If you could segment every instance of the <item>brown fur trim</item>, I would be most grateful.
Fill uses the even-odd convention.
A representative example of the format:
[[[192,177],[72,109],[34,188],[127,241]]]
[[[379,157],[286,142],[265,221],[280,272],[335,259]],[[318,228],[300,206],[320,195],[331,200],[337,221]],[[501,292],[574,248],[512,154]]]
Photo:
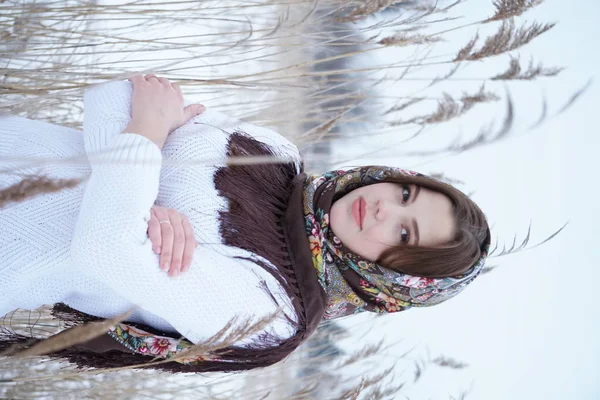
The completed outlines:
[[[269,272],[282,286],[291,299],[300,326],[305,326],[306,319],[300,299],[300,290],[297,283],[285,239],[282,220],[287,207],[292,188],[292,182],[297,173],[293,162],[287,163],[269,163],[246,165],[234,165],[221,168],[215,173],[214,182],[219,194],[229,200],[229,210],[220,213],[220,234],[226,244],[248,250],[267,260],[276,267],[274,268],[256,258],[251,260]],[[228,145],[228,157],[250,156],[274,156],[278,154],[268,146],[241,132],[237,131],[231,135]]]

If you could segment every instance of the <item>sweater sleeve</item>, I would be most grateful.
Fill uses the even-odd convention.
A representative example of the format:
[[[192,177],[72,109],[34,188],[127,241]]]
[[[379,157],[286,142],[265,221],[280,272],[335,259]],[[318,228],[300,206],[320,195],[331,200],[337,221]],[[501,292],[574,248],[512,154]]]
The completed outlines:
[[[86,153],[90,154],[101,150],[106,147],[109,140],[123,131],[131,120],[131,101],[133,93],[133,83],[128,80],[103,83],[89,88],[84,92],[84,141]],[[256,139],[278,149],[283,155],[292,158],[300,171],[301,158],[297,147],[287,139],[273,130],[236,119],[209,108],[205,112],[191,119],[173,132],[167,139],[167,144],[171,135],[194,125],[200,125],[210,128],[218,128],[225,136],[237,130],[247,133]],[[195,103],[184,97],[184,107]]]
[[[85,149],[87,154],[95,153],[105,148],[111,139],[121,134],[131,120],[131,101],[133,93],[133,84],[128,81],[114,81],[93,86],[87,89],[84,94],[84,119],[83,124]]]

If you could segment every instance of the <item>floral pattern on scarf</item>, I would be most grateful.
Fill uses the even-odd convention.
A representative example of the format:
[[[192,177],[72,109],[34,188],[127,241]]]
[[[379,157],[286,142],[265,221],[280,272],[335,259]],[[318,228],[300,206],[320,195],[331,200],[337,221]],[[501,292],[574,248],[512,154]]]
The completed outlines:
[[[171,358],[194,346],[193,342],[183,339],[176,339],[164,336],[155,335],[129,325],[123,324],[117,324],[109,330],[108,334],[124,346],[138,354],[152,356],[166,359]],[[196,356],[188,358],[183,357],[173,361],[185,364],[196,363],[208,360],[219,361],[213,358]]]
[[[455,296],[477,277],[483,268],[485,259],[489,250],[489,233],[486,243],[482,248],[482,256],[473,266],[462,275],[444,278],[432,278],[413,276],[396,272],[364,259],[348,250],[334,234],[329,225],[329,212],[334,201],[353,190],[366,185],[384,182],[389,178],[408,175],[426,177],[416,172],[397,168],[374,166],[368,166],[349,169],[334,170],[319,176],[309,176],[305,184],[303,201],[305,220],[305,226],[319,282],[329,297],[324,319],[330,319],[367,311],[382,313],[398,312],[409,308],[435,305]]]

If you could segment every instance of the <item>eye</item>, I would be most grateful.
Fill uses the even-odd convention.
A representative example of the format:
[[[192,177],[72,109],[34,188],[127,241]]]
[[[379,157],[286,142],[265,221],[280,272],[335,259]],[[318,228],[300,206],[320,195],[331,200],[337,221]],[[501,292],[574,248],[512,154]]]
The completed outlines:
[[[402,227],[401,232],[401,236],[400,234],[401,239],[401,243],[408,244],[410,240],[410,232],[404,227]]]
[[[406,185],[403,185],[402,188],[403,189],[402,192],[403,192],[402,199],[403,204],[404,204],[410,199],[411,191],[410,186]]]

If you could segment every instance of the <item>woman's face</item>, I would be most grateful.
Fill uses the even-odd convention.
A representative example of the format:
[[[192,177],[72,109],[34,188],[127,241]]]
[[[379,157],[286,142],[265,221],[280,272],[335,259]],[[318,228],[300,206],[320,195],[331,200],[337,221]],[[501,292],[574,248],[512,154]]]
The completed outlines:
[[[438,192],[416,185],[403,185],[395,183],[378,183],[355,189],[333,203],[330,213],[330,227],[343,244],[354,253],[372,262],[376,261],[383,252],[389,248],[402,244],[435,247],[451,241],[454,236],[455,226],[451,201],[448,197]]]

